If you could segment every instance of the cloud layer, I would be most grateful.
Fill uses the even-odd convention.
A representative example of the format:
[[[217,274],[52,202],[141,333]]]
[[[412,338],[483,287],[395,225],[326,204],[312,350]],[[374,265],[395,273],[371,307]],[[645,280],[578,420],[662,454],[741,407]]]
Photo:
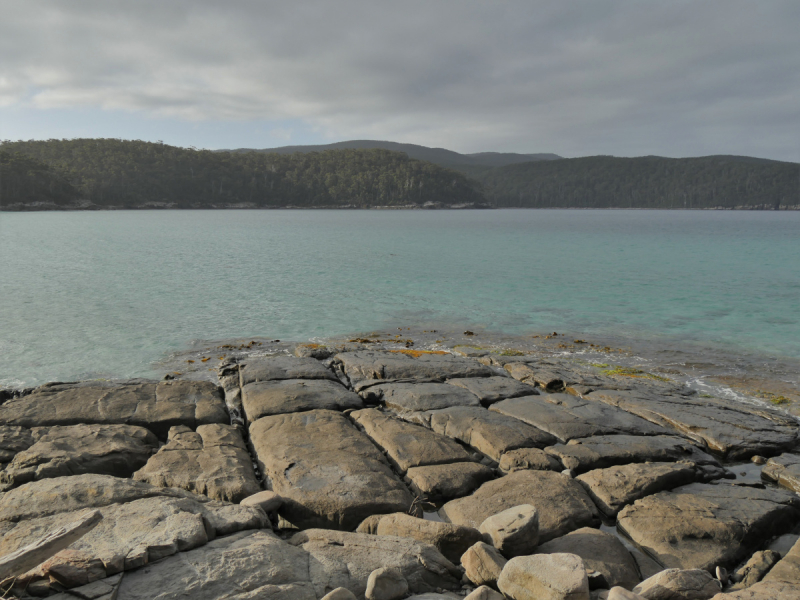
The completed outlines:
[[[611,1],[545,2],[532,1],[482,2],[468,0],[383,2],[346,0],[289,2],[242,1],[223,3],[201,0],[185,2],[36,1],[0,0],[0,115],[12,109],[129,111],[187,123],[218,122],[302,122],[323,140],[366,138],[391,139],[462,150],[552,151],[571,156],[593,154],[685,156],[718,153],[747,154],[800,161],[800,5],[795,0],[758,3],[735,0],[657,3]]]

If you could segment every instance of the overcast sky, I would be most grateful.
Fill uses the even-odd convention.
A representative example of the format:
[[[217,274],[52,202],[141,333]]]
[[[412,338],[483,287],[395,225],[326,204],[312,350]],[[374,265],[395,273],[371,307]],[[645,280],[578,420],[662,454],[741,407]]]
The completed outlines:
[[[601,154],[685,156],[739,154],[800,162],[800,0],[605,1],[336,0],[304,1],[66,1],[0,0],[0,139],[95,137],[158,140],[177,145],[211,148],[254,147],[322,143],[352,139],[383,139],[449,148],[459,151],[554,152],[568,157]]]

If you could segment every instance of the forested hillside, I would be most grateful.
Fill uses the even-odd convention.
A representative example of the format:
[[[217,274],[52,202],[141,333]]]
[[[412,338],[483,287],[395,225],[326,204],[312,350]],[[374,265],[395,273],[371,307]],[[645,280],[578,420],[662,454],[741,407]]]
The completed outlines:
[[[0,151],[0,206],[13,202],[18,202],[27,204],[42,203],[60,205],[68,205],[77,201],[80,196],[77,190],[67,181],[65,177],[47,165],[21,153]]]
[[[184,149],[156,143],[107,139],[77,139],[2,143],[1,150],[20,153],[47,165],[51,170],[30,171],[35,182],[30,189],[16,186],[1,198],[4,207],[29,202],[52,181],[52,174],[59,174],[72,185],[82,199],[97,207],[145,207],[168,206],[179,208],[242,205],[258,207],[281,206],[313,207],[326,206],[391,206],[422,205],[429,202],[445,204],[479,204],[485,201],[478,185],[461,174],[426,162],[410,159],[405,154],[380,150],[340,150],[286,155],[254,153],[230,153]]]

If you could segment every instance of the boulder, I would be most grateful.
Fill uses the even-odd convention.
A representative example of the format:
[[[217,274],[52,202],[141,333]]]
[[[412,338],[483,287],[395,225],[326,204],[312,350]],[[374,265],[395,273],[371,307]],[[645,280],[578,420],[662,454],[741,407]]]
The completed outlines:
[[[481,407],[477,396],[468,391],[455,386],[439,383],[379,383],[363,390],[359,393],[364,399],[374,403],[382,402],[387,407],[398,412],[438,410],[454,406],[472,406]]]
[[[409,586],[399,569],[387,567],[383,567],[373,571],[368,578],[365,596],[367,600],[398,600],[407,594]]]
[[[211,424],[198,426],[196,433],[184,426],[177,426],[170,429],[167,443],[139,470],[132,476],[135,480],[147,482],[157,486],[182,488],[219,500],[237,503],[261,490],[252,467],[252,461],[238,428],[230,425]]]
[[[526,384],[506,376],[493,376],[489,377],[477,377],[450,379],[445,382],[460,387],[469,391],[478,397],[483,406],[488,406],[504,399],[539,394],[532,385]]]
[[[626,434],[631,435],[654,435],[666,433],[665,429],[649,422],[642,418],[619,409],[602,403],[589,401],[569,394],[548,394],[539,396],[529,396],[505,400],[492,405],[490,410],[518,419],[553,435],[565,442],[574,439],[592,436]]]
[[[409,468],[406,474],[405,479],[414,493],[432,502],[443,501],[468,495],[486,481],[494,478],[493,470],[482,464],[471,462],[461,462],[445,465],[433,465]]]
[[[519,470],[544,470],[559,471],[563,470],[563,466],[556,458],[537,448],[519,448],[505,453],[500,457],[499,464],[499,469],[504,472],[508,473]]]
[[[445,521],[477,528],[489,517],[510,508],[525,504],[533,504],[539,516],[539,542],[543,543],[585,526],[600,526],[597,509],[581,486],[574,480],[561,474],[547,471],[518,471],[484,484],[470,496],[448,502],[440,509],[439,514]]]
[[[413,351],[408,352],[374,351],[357,351],[338,354],[334,358],[342,367],[347,376],[353,384],[366,380],[402,380],[443,381],[447,379],[470,377],[487,377],[495,374],[491,369],[473,360],[457,357],[450,354],[420,353]]]
[[[747,562],[734,573],[733,580],[736,582],[732,589],[743,589],[751,586],[761,580],[764,576],[781,558],[779,553],[771,550],[757,551],[753,555]]]
[[[145,464],[158,447],[158,440],[154,434],[142,427],[123,425],[75,425],[71,426],[39,427],[31,429],[31,436],[34,443],[26,449],[19,452],[0,474],[0,481],[13,486],[39,479],[91,473],[128,477],[137,469]]]
[[[386,453],[391,463],[399,470],[404,472],[413,467],[469,461],[471,457],[457,442],[423,427],[397,419],[376,409],[366,409],[352,412],[350,415],[364,430]]]
[[[277,511],[283,503],[283,499],[278,495],[271,491],[261,491],[243,499],[240,504],[244,506],[258,506],[267,514]]]
[[[465,597],[464,600],[504,600],[503,596],[493,589],[485,585],[482,585],[474,590]]]
[[[524,504],[504,510],[486,519],[480,524],[479,529],[500,553],[507,558],[533,554],[538,544],[539,536],[539,523],[538,514],[534,506],[528,504]]]
[[[800,540],[798,540],[784,557],[764,576],[763,580],[769,582],[786,582],[800,585]]]
[[[302,358],[285,355],[250,358],[247,363],[240,366],[239,372],[240,380],[240,387],[244,389],[250,383],[275,380],[295,380],[300,379],[315,380],[324,379],[339,382],[334,373],[317,360],[312,358]]]
[[[328,593],[320,599],[323,600],[357,600],[355,595],[348,589],[343,587],[339,587]]]
[[[796,600],[800,595],[800,587],[797,583],[781,582],[768,582],[762,581],[746,589],[727,593],[720,593],[714,596],[711,600]]]
[[[777,457],[770,458],[762,469],[761,475],[763,479],[773,482],[792,491],[800,493],[800,455],[785,453]]]
[[[665,567],[669,568],[713,570],[716,566],[732,567],[774,535],[791,530],[800,520],[800,498],[789,492],[773,489],[762,489],[724,484],[716,485],[695,483],[667,492],[661,492],[637,501],[623,509],[618,516],[617,528]]]
[[[639,572],[636,562],[631,554],[616,536],[591,528],[583,528],[539,546],[537,553],[543,554],[566,553],[577,555],[581,558],[587,571],[598,573],[598,577],[590,579],[590,587],[594,582],[598,587],[608,589],[616,586],[631,589],[640,582]]]
[[[691,569],[687,570],[675,569],[667,569],[645,580],[631,590],[648,600],[708,600],[720,592],[722,587],[719,581],[713,578],[708,571],[701,569]]]
[[[605,596],[603,596],[601,591],[597,597],[606,600],[647,600],[639,595],[618,586],[611,588]],[[598,593],[597,591],[592,593]]]
[[[483,542],[477,542],[466,551],[459,560],[465,571],[467,578],[474,584],[478,586],[489,585],[495,585],[507,561],[500,553],[497,549]]]
[[[0,463],[7,463],[11,461],[17,453],[33,445],[34,441],[31,430],[25,427],[13,426],[0,426]]]
[[[589,600],[589,586],[586,571],[580,558],[571,554],[552,554],[515,557],[510,560],[504,568],[498,581],[498,587],[503,594],[515,600]]]
[[[243,408],[249,425],[264,416],[319,409],[342,410],[363,408],[363,401],[359,396],[343,387],[340,383],[326,379],[290,379],[286,380],[277,380],[259,381],[245,385],[242,389]]]
[[[380,513],[407,512],[413,499],[407,489],[395,475],[382,453],[365,434],[359,431],[348,418],[340,413],[326,410],[317,410],[265,417],[250,425],[250,436],[261,471],[266,478],[271,490],[279,494],[284,500],[278,513],[289,522],[301,528],[317,526],[340,529],[352,530],[368,515]]]

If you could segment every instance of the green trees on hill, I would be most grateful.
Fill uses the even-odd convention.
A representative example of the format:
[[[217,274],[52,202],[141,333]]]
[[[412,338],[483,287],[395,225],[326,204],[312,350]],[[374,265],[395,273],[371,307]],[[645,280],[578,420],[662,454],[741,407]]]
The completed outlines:
[[[79,198],[79,193],[63,176],[45,164],[20,153],[0,151],[0,208],[5,204],[16,203],[34,204],[38,202],[59,205],[65,205],[73,203]]]

